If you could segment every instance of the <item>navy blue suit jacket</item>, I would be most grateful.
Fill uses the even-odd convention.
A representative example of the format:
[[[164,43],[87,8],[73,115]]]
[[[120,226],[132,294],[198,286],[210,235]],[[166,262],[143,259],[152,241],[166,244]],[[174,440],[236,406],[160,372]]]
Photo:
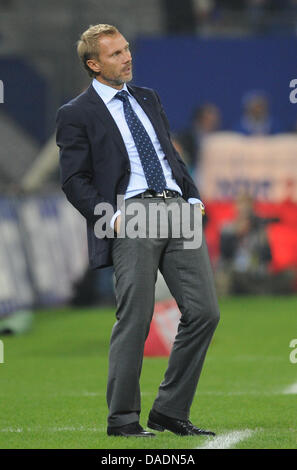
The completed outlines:
[[[128,155],[120,132],[108,109],[91,84],[86,91],[60,108],[57,114],[57,144],[60,149],[60,169],[62,189],[70,203],[86,218],[87,227],[89,262],[92,269],[108,266],[112,264],[111,251],[112,238],[97,238],[94,232],[94,225],[98,218],[94,213],[95,206],[101,202],[109,202],[116,212],[117,195],[124,195],[128,185],[131,169]],[[186,200],[191,197],[200,198],[199,193],[180,156],[175,149],[171,141],[168,121],[157,93],[151,89],[132,86],[128,86],[129,92],[133,95],[150,119],[175,178]]]

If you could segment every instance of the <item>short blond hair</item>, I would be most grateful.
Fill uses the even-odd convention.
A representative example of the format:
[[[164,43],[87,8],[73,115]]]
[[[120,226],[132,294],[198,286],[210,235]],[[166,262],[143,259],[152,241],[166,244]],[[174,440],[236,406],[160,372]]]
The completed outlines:
[[[94,77],[99,74],[99,72],[95,72],[87,65],[87,61],[94,58],[98,59],[99,53],[99,48],[98,39],[103,36],[108,35],[113,35],[119,33],[118,29],[115,26],[107,24],[99,24],[95,25],[91,25],[86,31],[82,33],[80,38],[77,44],[77,51],[78,55],[87,71],[90,77]]]

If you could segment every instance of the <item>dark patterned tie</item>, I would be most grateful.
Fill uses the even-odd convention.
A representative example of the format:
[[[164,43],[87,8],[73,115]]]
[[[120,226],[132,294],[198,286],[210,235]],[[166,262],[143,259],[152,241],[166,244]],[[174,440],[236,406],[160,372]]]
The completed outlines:
[[[123,102],[124,115],[137,149],[142,165],[147,183],[149,189],[155,190],[157,192],[162,192],[166,187],[166,182],[160,161],[150,138],[143,125],[131,106],[129,100],[127,91],[123,90],[114,96]]]

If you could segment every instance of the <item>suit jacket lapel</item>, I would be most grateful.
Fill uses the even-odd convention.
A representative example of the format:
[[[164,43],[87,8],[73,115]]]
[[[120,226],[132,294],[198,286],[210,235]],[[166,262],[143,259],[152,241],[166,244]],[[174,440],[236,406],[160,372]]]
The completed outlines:
[[[129,161],[128,153],[120,132],[113,118],[105,104],[91,84],[87,90],[87,94],[89,99],[94,105],[94,111],[103,124],[110,132],[114,140],[122,154]]]

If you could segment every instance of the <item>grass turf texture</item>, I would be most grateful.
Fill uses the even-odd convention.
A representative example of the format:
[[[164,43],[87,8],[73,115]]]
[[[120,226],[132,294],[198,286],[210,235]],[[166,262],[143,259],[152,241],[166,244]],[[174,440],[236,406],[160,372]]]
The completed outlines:
[[[107,437],[106,432],[107,410],[105,396],[107,373],[109,340],[114,318],[114,310],[86,309],[66,309],[37,312],[31,332],[22,336],[4,337],[5,363],[0,365],[0,448],[65,448],[126,449],[131,448],[164,449],[181,449],[194,448],[210,442],[211,438],[201,437],[179,437],[168,432],[158,433],[155,439],[147,439]],[[191,412],[191,419],[196,425],[213,430],[218,434],[249,429],[255,432],[248,438],[238,443],[235,448],[297,448],[296,406],[297,396],[281,394],[285,387],[297,382],[297,365],[289,362],[290,340],[297,337],[297,320],[296,297],[281,298],[265,297],[248,297],[220,299],[221,320],[208,353]],[[146,427],[147,417],[167,365],[167,358],[145,358],[141,377],[142,405],[141,424]]]

